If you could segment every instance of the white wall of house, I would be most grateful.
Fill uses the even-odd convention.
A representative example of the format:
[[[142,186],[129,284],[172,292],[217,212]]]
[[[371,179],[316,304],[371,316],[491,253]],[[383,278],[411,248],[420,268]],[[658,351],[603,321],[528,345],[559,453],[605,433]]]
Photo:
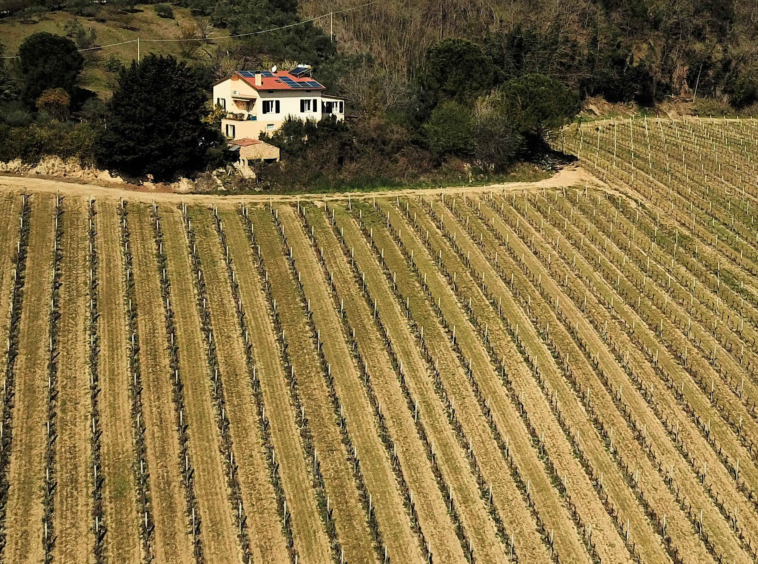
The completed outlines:
[[[305,120],[312,119],[317,121],[322,118],[322,102],[327,101],[333,102],[337,100],[323,95],[323,91],[302,89],[294,90],[257,90],[243,80],[232,77],[215,85],[213,89],[213,103],[225,109],[230,114],[236,114],[240,119],[222,119],[222,132],[231,139],[249,138],[258,139],[261,132],[271,132],[277,130],[288,116]],[[331,113],[339,119],[344,119],[344,111],[339,113],[339,103]]]
[[[217,84],[213,88],[213,100],[215,104],[220,106],[233,113],[246,111],[245,99],[250,99],[254,100],[259,97],[257,91],[243,80],[232,80],[231,78]],[[236,95],[232,94],[236,91]]]
[[[260,101],[256,108],[258,120],[267,121],[283,121],[289,116],[302,119],[313,119],[317,121],[321,119],[321,90],[307,90],[306,89],[294,91],[259,91]],[[266,102],[272,102],[271,106],[275,111],[278,106],[279,112],[264,113]],[[304,110],[301,112],[301,100],[306,102]]]
[[[322,94],[322,116],[331,115],[336,116],[338,120],[343,120],[344,116],[345,102],[343,98]],[[329,112],[329,107],[331,107],[331,112]]]

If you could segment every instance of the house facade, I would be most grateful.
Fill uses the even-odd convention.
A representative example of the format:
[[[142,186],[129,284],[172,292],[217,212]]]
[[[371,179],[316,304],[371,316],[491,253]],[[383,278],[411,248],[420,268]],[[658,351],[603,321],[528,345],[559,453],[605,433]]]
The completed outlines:
[[[270,133],[278,129],[287,117],[318,120],[327,115],[334,115],[339,120],[344,119],[345,105],[343,99],[325,94],[325,87],[310,77],[310,67],[299,66],[291,71],[237,71],[230,77],[216,83],[213,87],[213,100],[215,105],[220,107],[226,111],[226,116],[222,120],[222,131],[228,139],[258,139],[262,133]]]

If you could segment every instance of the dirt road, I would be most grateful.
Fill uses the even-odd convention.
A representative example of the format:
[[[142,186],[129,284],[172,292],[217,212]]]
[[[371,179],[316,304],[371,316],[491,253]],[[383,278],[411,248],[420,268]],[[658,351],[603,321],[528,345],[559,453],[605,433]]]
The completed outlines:
[[[179,203],[183,201],[189,203],[218,203],[222,201],[230,203],[247,202],[253,203],[258,202],[262,203],[271,201],[284,202],[299,200],[329,200],[351,198],[361,199],[379,197],[412,195],[435,194],[440,192],[440,188],[416,189],[405,189],[371,192],[364,192],[288,195],[211,195],[170,193],[136,190],[119,187],[110,187],[48,179],[6,176],[1,176],[0,181],[0,191],[13,191],[58,192],[62,194],[103,199],[114,199],[123,198],[135,201],[165,203]],[[567,187],[579,184],[585,184],[608,190],[607,186],[581,167],[565,167],[550,178],[534,182],[517,182],[480,186],[465,186],[445,188],[444,191],[450,193],[479,193],[494,190],[514,190]]]

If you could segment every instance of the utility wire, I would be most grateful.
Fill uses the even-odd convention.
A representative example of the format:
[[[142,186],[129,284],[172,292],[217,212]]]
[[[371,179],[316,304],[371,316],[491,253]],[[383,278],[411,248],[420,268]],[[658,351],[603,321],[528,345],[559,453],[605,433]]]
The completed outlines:
[[[83,49],[78,49],[79,52],[84,52],[88,51],[99,50],[110,47],[128,44],[135,43],[139,40],[134,39],[133,40],[129,40],[117,43],[110,44]]]
[[[139,40],[143,43],[173,42],[186,41],[198,41],[202,42],[221,39],[226,39],[244,37],[267,33],[285,29],[301,25],[318,20],[319,19],[330,16],[330,14],[324,15],[287,25],[260,31],[226,36],[220,36],[201,38],[173,39],[149,39]]]
[[[245,37],[269,33],[302,25],[338,14],[352,11],[379,3],[379,0],[375,0],[370,2],[353,7],[331,12],[305,20],[279,27],[253,32],[224,36],[214,36],[202,38],[172,39],[134,39],[116,43],[82,49],[78,49],[78,52],[94,51],[127,44],[140,43],[186,42],[189,41],[198,41],[203,42]],[[3,56],[2,59],[18,59],[18,55],[14,56]]]
[[[151,39],[139,40],[144,43],[191,41],[204,41],[244,37],[268,33],[294,27],[329,17],[338,14],[352,11],[378,3],[379,0],[374,1],[346,9],[331,12],[305,20],[279,27],[253,32],[224,36],[213,36],[205,38],[173,39]]]
[[[129,40],[121,42],[88,48],[83,49],[79,49],[76,51],[81,52],[99,50],[111,47],[117,46],[134,43],[138,42],[137,38],[132,40]],[[15,56],[6,56],[0,57],[3,59],[16,59],[20,57],[17,55]]]

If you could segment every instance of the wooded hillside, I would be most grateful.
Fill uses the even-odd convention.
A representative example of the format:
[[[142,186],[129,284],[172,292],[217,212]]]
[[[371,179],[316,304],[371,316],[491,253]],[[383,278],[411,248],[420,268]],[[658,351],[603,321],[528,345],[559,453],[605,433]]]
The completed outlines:
[[[591,95],[603,95],[611,101],[626,101],[633,98],[648,104],[670,94],[681,96],[727,96],[740,107],[755,102],[758,50],[758,4],[744,0],[684,0],[673,2],[662,0],[564,0],[560,2],[545,0],[419,0],[412,2],[387,0],[366,8],[335,17],[336,35],[342,49],[356,53],[368,52],[380,66],[399,76],[412,77],[423,63],[427,48],[446,38],[464,38],[481,44],[506,76],[524,72],[537,72],[550,75]],[[303,16],[312,17],[338,9],[327,0],[309,0],[300,3]],[[329,19],[319,20],[328,29]],[[343,0],[338,5],[349,6],[351,2]]]

